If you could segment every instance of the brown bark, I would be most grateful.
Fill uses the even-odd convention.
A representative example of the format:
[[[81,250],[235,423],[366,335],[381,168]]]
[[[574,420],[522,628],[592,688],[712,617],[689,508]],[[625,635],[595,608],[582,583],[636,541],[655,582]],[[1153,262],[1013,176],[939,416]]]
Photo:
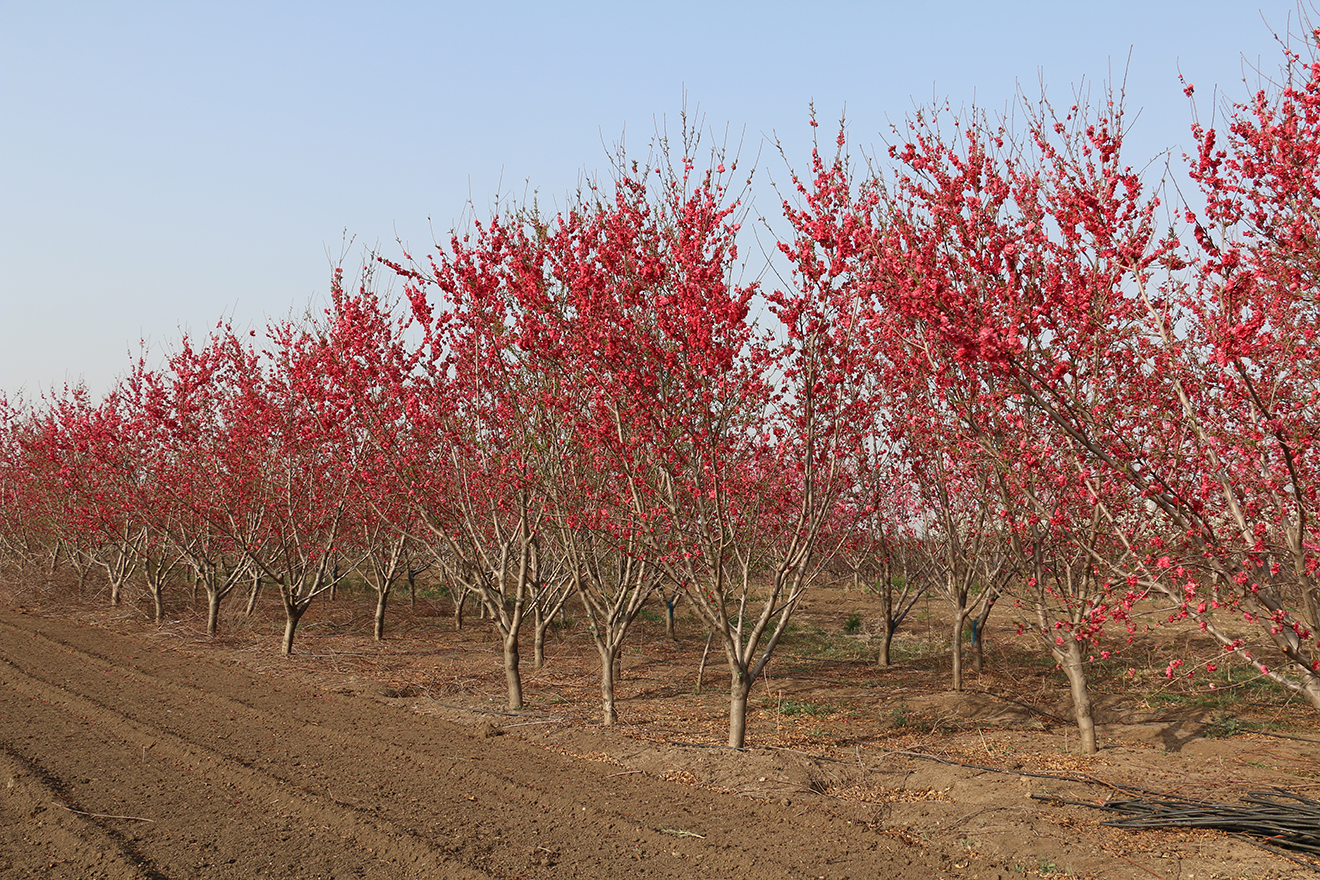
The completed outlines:
[[[504,654],[504,667],[508,692],[508,709],[515,711],[520,710],[524,707],[519,665],[520,661],[518,635],[516,629],[503,640]]]
[[[384,590],[378,591],[373,624],[373,637],[375,641],[384,641],[384,634],[386,607],[389,595],[388,588]]]
[[[1067,676],[1074,705],[1074,716],[1078,726],[1080,754],[1088,755],[1096,754],[1098,750],[1093,715],[1082,657],[1081,645],[1074,639],[1068,638],[1063,647],[1056,647],[1052,652]]]
[[[733,748],[742,749],[745,741],[747,716],[747,705],[751,682],[745,674],[739,672],[731,675],[730,696],[730,716],[728,745]]]

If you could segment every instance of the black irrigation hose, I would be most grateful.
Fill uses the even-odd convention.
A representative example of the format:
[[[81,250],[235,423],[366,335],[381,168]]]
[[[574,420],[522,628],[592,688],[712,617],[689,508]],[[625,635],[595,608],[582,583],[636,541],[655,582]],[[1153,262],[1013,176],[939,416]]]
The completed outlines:
[[[1099,785],[1120,792],[1158,795],[1162,793],[1134,786],[1120,785],[1090,777],[1068,776],[975,764],[947,759],[920,752],[902,750],[884,751],[884,753],[923,759],[947,765],[1014,776],[1046,779],[1092,785]],[[1051,800],[1058,800],[1046,797],[1040,799]],[[872,748],[880,748],[869,744],[865,744]]]
[[[1320,801],[1279,788],[1269,791],[1250,791],[1236,804],[1219,803],[1167,795],[1129,800],[1110,801],[1100,804],[1064,800],[1052,797],[1032,795],[1035,799],[1126,814],[1124,818],[1107,821],[1104,825],[1125,828],[1210,828],[1228,832],[1320,872],[1320,866],[1297,855],[1320,857]]]
[[[1249,733],[1261,736],[1292,741],[1319,744],[1320,740],[1283,734],[1243,728],[1236,731],[1242,733]],[[1203,721],[1195,719],[1162,717],[1153,720],[1154,723],[1182,723],[1197,724],[1207,728],[1227,729],[1225,724],[1211,721]]]

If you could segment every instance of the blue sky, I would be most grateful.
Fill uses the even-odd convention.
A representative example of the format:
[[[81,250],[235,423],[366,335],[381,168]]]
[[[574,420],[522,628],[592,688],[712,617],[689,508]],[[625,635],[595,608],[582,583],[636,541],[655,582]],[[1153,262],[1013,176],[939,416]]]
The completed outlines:
[[[365,244],[397,256],[399,236],[417,253],[459,221],[470,198],[482,215],[497,195],[537,191],[543,204],[557,204],[585,173],[607,168],[607,147],[622,138],[639,154],[662,116],[675,124],[685,91],[710,127],[742,140],[745,159],[761,153],[759,180],[783,179],[784,163],[762,143],[777,136],[799,168],[809,160],[808,103],[829,123],[846,108],[852,142],[865,148],[917,106],[938,99],[1002,110],[1019,89],[1038,94],[1040,78],[1061,102],[1083,78],[1097,84],[1127,68],[1128,111],[1139,112],[1127,154],[1134,164],[1188,145],[1189,108],[1176,79],[1180,70],[1195,86],[1205,116],[1215,85],[1231,98],[1245,95],[1244,63],[1276,71],[1281,56],[1271,33],[1298,19],[1293,2],[1172,2],[720,3],[243,3],[0,2],[0,391],[33,394],[68,381],[102,394],[126,368],[140,338],[161,350],[187,331],[202,335],[223,315],[254,328],[321,300],[346,231],[357,239],[346,265],[357,265]],[[773,191],[757,192],[761,212],[773,210]]]

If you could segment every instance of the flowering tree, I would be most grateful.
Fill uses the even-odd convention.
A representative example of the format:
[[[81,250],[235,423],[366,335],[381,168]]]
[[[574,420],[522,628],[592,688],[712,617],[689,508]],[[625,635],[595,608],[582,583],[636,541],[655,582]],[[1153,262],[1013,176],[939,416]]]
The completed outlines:
[[[231,331],[218,341],[230,392],[219,401],[219,417],[225,431],[219,466],[229,504],[214,513],[227,540],[242,552],[246,560],[279,588],[286,621],[281,650],[291,654],[296,626],[317,596],[330,590],[340,577],[336,563],[359,448],[348,438],[349,406],[342,392],[328,381],[332,358],[323,328],[286,322],[270,328],[271,349],[261,354],[250,349]]]
[[[162,580],[171,569],[166,559],[177,556],[192,572],[195,584],[202,587],[207,599],[207,634],[213,636],[217,632],[222,601],[239,585],[247,569],[239,542],[235,541],[228,512],[242,501],[242,484],[234,480],[227,464],[228,436],[224,402],[230,391],[222,334],[218,334],[198,348],[186,337],[158,371],[149,369],[141,359],[122,384],[123,392],[131,404],[142,440],[140,450],[144,479],[139,509],[160,561],[151,563],[153,576]]]
[[[104,570],[110,585],[110,604],[120,605],[125,587],[140,565],[143,539],[142,524],[132,506],[131,484],[135,477],[132,447],[119,399],[113,394],[99,404],[93,403],[86,389],[80,386],[50,400],[39,421],[38,432],[31,437],[32,449],[54,490],[55,520],[61,527],[66,548]]]
[[[1197,148],[1190,171],[1204,194],[1204,208],[1187,212],[1197,248],[1196,275],[1172,314],[1151,309],[1151,333],[1176,369],[1170,371],[1200,483],[1168,494],[1166,514],[1187,531],[1213,584],[1166,563],[1154,579],[1183,591],[1187,606],[1228,603],[1257,624],[1282,664],[1270,665],[1241,641],[1220,638],[1228,648],[1258,664],[1261,672],[1320,706],[1320,589],[1317,585],[1317,435],[1316,384],[1320,374],[1315,341],[1319,329],[1317,242],[1320,238],[1320,31],[1306,20],[1299,51],[1285,45],[1283,70],[1275,82],[1229,108],[1225,131],[1194,125]],[[1186,340],[1179,338],[1180,316],[1189,327]]]
[[[62,546],[52,504],[55,485],[44,477],[47,472],[36,454],[37,416],[26,402],[20,399],[9,399],[0,393],[0,552],[15,562],[53,570]]]
[[[795,287],[766,296],[784,331],[778,342],[756,340],[748,316],[754,289],[729,283],[736,257],[737,209],[725,183],[736,170],[716,157],[703,174],[687,156],[679,170],[651,174],[621,166],[607,220],[623,229],[595,262],[609,278],[574,288],[573,307],[585,327],[576,355],[583,374],[594,376],[583,427],[620,473],[632,506],[630,531],[648,544],[647,554],[670,581],[683,584],[694,609],[723,645],[730,672],[730,746],[743,746],[749,689],[767,664],[818,564],[821,537],[846,479],[841,455],[859,401],[845,381],[862,357],[854,287],[839,267],[853,242],[814,237],[816,215],[835,208],[827,183],[799,188],[806,207],[787,210],[799,238],[784,248],[794,267]]]
[[[553,575],[555,556],[546,552],[548,510],[542,470],[549,443],[559,434],[548,408],[547,389],[537,386],[541,377],[527,367],[519,320],[524,302],[535,301],[546,287],[538,241],[517,216],[500,217],[478,226],[475,237],[452,237],[449,249],[435,253],[426,271],[388,263],[405,278],[414,316],[426,337],[418,375],[409,385],[406,409],[419,443],[415,459],[406,465],[408,488],[435,560],[458,590],[476,590],[502,641],[509,708],[521,709],[520,639],[525,616],[539,612],[545,618],[557,608],[551,595],[565,596],[565,580]],[[439,313],[426,296],[434,289],[440,296]]]
[[[356,295],[344,290],[342,270],[336,269],[332,282],[332,307],[327,311],[322,364],[326,381],[343,402],[348,423],[343,428],[347,448],[356,449],[344,521],[344,544],[359,561],[358,567],[377,596],[372,635],[378,641],[384,638],[386,606],[395,583],[409,573],[410,538],[418,526],[416,510],[408,494],[403,465],[415,458],[415,438],[405,418],[406,387],[420,353],[405,344],[406,319],[396,317],[372,290],[369,266]]]
[[[1015,143],[1011,132],[975,116],[953,120],[954,135],[946,136],[935,119],[918,114],[890,153],[900,164],[890,194],[889,219],[881,266],[887,319],[897,322],[893,359],[926,379],[916,405],[948,413],[959,459],[980,469],[973,483],[1000,496],[996,501],[1008,522],[1049,526],[1051,542],[1089,534],[1084,524],[1068,520],[1071,507],[1039,507],[1030,492],[1041,478],[1073,482],[1067,473],[1080,449],[1084,461],[1098,454],[1109,468],[1117,444],[1133,445],[1106,413],[1121,412],[1128,425],[1140,422],[1162,397],[1148,394],[1150,382],[1132,362],[1138,302],[1130,293],[1143,288],[1169,245],[1155,240],[1153,216],[1155,202],[1144,195],[1138,176],[1121,164],[1122,106],[1111,101],[1097,119],[1075,106],[1063,120],[1053,116],[1048,104],[1027,108],[1030,121],[1025,142]],[[1067,593],[1055,591],[1032,595],[1046,621],[1068,621],[1075,610]],[[1063,664],[1079,694],[1081,667]],[[1090,717],[1080,699],[1075,705],[1084,730]],[[1072,639],[1090,639],[1094,632],[1071,631]],[[1021,471],[1037,482],[1009,479]],[[1040,557],[1027,554],[1018,558],[1040,564]]]

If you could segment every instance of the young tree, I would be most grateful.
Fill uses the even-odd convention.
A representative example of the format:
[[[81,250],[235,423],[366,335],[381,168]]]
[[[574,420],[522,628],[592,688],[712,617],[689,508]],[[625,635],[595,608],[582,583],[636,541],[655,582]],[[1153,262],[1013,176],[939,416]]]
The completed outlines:
[[[327,379],[334,361],[322,327],[286,322],[270,327],[271,349],[263,353],[252,351],[231,331],[219,340],[229,392],[219,403],[220,419],[225,431],[220,457],[229,505],[216,513],[227,540],[241,550],[247,562],[278,587],[287,621],[280,650],[290,655],[297,625],[316,597],[332,589],[341,573],[335,570],[349,496],[360,448],[348,435],[350,403]]]
[[[577,307],[590,321],[581,357],[597,380],[592,390],[597,443],[611,454],[631,498],[636,531],[649,543],[649,553],[671,582],[683,583],[695,611],[723,644],[730,672],[729,746],[743,747],[750,686],[766,667],[802,595],[818,569],[821,537],[847,479],[840,454],[851,442],[861,400],[844,380],[859,370],[865,346],[858,318],[857,289],[844,268],[859,240],[816,236],[819,215],[832,211],[846,195],[817,155],[812,184],[798,188],[805,207],[785,210],[798,237],[782,246],[794,269],[794,287],[766,296],[783,334],[777,342],[755,340],[748,316],[754,288],[730,284],[730,271],[736,260],[737,207],[723,182],[734,173],[715,158],[700,176],[687,156],[679,172],[655,176],[624,172],[616,183],[613,221],[645,233],[616,236],[620,242],[651,241],[650,248],[619,248],[614,264],[602,261],[618,282],[585,286],[594,296]],[[839,175],[847,162],[839,155],[832,166]]]
[[[539,376],[526,367],[523,342],[529,329],[517,326],[524,302],[539,299],[546,284],[538,241],[519,216],[497,217],[478,227],[475,238],[452,237],[448,251],[438,251],[425,271],[387,263],[405,278],[414,316],[426,338],[418,376],[408,384],[407,413],[420,442],[415,459],[406,464],[406,481],[435,560],[453,585],[476,591],[502,640],[509,709],[523,708],[519,644],[525,616],[556,587],[547,576],[553,557],[544,553],[548,513],[542,471],[544,442],[558,435]],[[426,296],[432,288],[440,294],[442,308],[438,315]]]
[[[120,605],[124,589],[139,567],[144,536],[142,523],[133,507],[131,486],[136,478],[133,452],[124,414],[117,395],[112,394],[98,404],[92,402],[86,389],[78,386],[51,400],[40,420],[39,433],[33,437],[34,449],[51,473],[58,511],[57,519],[64,531],[66,545],[105,571],[111,589],[110,604]]]
[[[207,598],[206,630],[209,637],[218,631],[221,602],[236,588],[248,570],[227,514],[241,502],[241,487],[227,466],[228,434],[224,403],[232,390],[225,360],[222,335],[215,335],[199,348],[185,337],[159,370],[152,370],[140,359],[123,384],[123,390],[132,407],[140,434],[144,475],[140,508],[149,535],[162,559],[175,554],[192,573],[195,599],[197,586],[201,586]],[[169,564],[151,563],[156,577],[163,579],[168,574]]]
[[[332,305],[326,316],[323,361],[326,381],[343,402],[348,423],[342,427],[346,449],[357,449],[344,522],[345,544],[360,561],[357,566],[377,596],[372,635],[377,642],[384,639],[386,607],[394,586],[402,576],[413,577],[409,543],[419,523],[400,466],[415,457],[416,440],[405,417],[406,385],[413,373],[420,352],[404,343],[407,319],[396,316],[371,288],[372,279],[369,265],[355,295],[344,290],[342,270],[336,268],[332,281]]]
[[[59,531],[54,521],[51,494],[54,485],[45,478],[47,470],[35,452],[40,447],[35,438],[38,432],[36,415],[25,400],[8,398],[0,393],[0,554],[20,565],[53,570],[61,550]]]

